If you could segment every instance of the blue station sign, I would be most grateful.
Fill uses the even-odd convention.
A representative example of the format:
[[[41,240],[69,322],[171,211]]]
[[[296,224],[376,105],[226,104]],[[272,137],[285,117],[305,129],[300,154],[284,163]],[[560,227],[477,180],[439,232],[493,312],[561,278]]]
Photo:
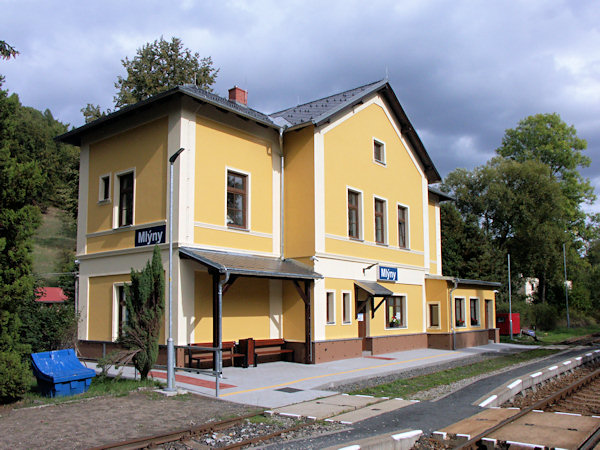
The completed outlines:
[[[398,269],[393,267],[379,266],[378,269],[378,280],[383,281],[391,281],[395,282],[398,281]]]
[[[139,247],[165,243],[166,235],[166,225],[158,225],[160,226],[148,227],[150,228],[137,229],[135,232],[135,247]]]

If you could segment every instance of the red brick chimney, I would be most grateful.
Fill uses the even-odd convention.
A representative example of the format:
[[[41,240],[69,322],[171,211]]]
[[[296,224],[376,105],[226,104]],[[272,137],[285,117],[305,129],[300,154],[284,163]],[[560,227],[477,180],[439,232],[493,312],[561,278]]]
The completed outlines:
[[[234,88],[229,89],[229,100],[237,103],[241,105],[247,106],[247,91],[246,91],[242,89],[237,86],[232,87]]]

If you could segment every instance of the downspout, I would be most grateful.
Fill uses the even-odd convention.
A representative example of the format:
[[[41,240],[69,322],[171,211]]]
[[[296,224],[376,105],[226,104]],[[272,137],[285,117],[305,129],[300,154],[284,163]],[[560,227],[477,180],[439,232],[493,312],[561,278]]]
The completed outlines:
[[[453,280],[454,286],[450,291],[449,299],[450,319],[450,323],[452,335],[452,350],[456,350],[456,334],[454,324],[454,319],[453,296],[453,292],[457,289],[458,285],[458,278],[454,278]]]
[[[215,391],[216,397],[219,397],[219,380],[221,376],[222,370],[222,306],[223,286],[229,281],[230,275],[229,271],[225,268],[225,279],[219,280],[218,287],[218,308],[217,315],[219,324],[218,328],[217,339],[217,348],[215,356],[216,363],[215,386]]]
[[[284,166],[283,143],[283,135],[284,129],[282,126],[279,130],[280,170],[280,258],[284,260]]]

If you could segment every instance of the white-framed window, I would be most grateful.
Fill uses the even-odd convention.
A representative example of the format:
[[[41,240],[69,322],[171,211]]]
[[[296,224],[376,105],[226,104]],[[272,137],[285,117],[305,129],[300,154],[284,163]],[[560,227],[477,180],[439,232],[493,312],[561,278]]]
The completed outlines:
[[[342,324],[352,324],[352,297],[350,292],[343,291],[342,294]]]
[[[111,173],[99,176],[99,192],[98,203],[109,203],[111,198],[110,194],[111,184],[110,182],[111,178]]]
[[[455,327],[466,327],[465,312],[465,298],[455,298]]]
[[[331,291],[326,291],[326,325],[333,325],[336,323],[335,318],[335,292]]]
[[[428,328],[441,328],[440,317],[440,302],[434,302],[432,303],[428,303]]]
[[[407,328],[406,305],[406,295],[393,295],[395,296],[388,297],[385,302],[386,311],[385,320],[386,320],[385,327],[386,329],[403,328]]]
[[[397,211],[398,239],[398,247],[407,249],[410,248],[409,237],[409,210],[408,206],[398,203],[397,206]]]
[[[225,176],[225,223],[227,227],[240,230],[249,230],[251,226],[250,221],[251,178],[250,173],[236,168],[226,167]]]
[[[133,225],[135,216],[135,169],[129,169],[115,174],[115,185],[114,190],[115,194],[114,211],[114,221],[113,226],[116,228]]]
[[[470,299],[470,325],[473,326],[481,326],[480,307],[480,302],[479,298],[475,298],[473,297],[471,298]]]
[[[115,341],[123,335],[124,327],[128,322],[128,317],[125,302],[125,285],[129,283],[114,283],[113,288],[112,322],[112,340]]]
[[[386,155],[385,144],[383,141],[373,138],[373,158],[374,162],[384,165],[386,164]]]
[[[378,244],[387,244],[388,240],[387,235],[387,202],[385,199],[378,197],[374,197],[374,232],[375,242]]]
[[[362,227],[363,219],[363,196],[361,191],[351,188],[347,188],[347,206],[348,228],[348,235],[350,239],[361,240],[363,239]]]

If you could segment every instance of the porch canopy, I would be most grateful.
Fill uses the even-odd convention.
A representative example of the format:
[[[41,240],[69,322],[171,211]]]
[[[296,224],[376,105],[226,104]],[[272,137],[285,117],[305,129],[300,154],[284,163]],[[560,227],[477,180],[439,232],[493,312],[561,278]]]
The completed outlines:
[[[367,293],[367,298],[362,301],[357,313],[364,311],[369,300],[371,303],[371,317],[373,318],[376,311],[387,298],[393,295],[394,292],[374,281],[359,280],[355,280],[355,298],[358,299],[358,289],[360,289]],[[382,299],[375,307],[374,300],[375,297],[381,297]]]
[[[323,278],[323,276],[313,271],[310,267],[292,259],[282,259],[275,257],[258,256],[186,247],[180,247],[179,252],[180,259],[191,259],[206,267],[213,280],[213,317],[219,320],[213,320],[213,345],[220,348],[222,340],[222,297],[239,276],[257,277],[292,281],[305,305],[305,349],[306,363],[310,363],[312,359],[311,309],[310,286],[315,279]]]

